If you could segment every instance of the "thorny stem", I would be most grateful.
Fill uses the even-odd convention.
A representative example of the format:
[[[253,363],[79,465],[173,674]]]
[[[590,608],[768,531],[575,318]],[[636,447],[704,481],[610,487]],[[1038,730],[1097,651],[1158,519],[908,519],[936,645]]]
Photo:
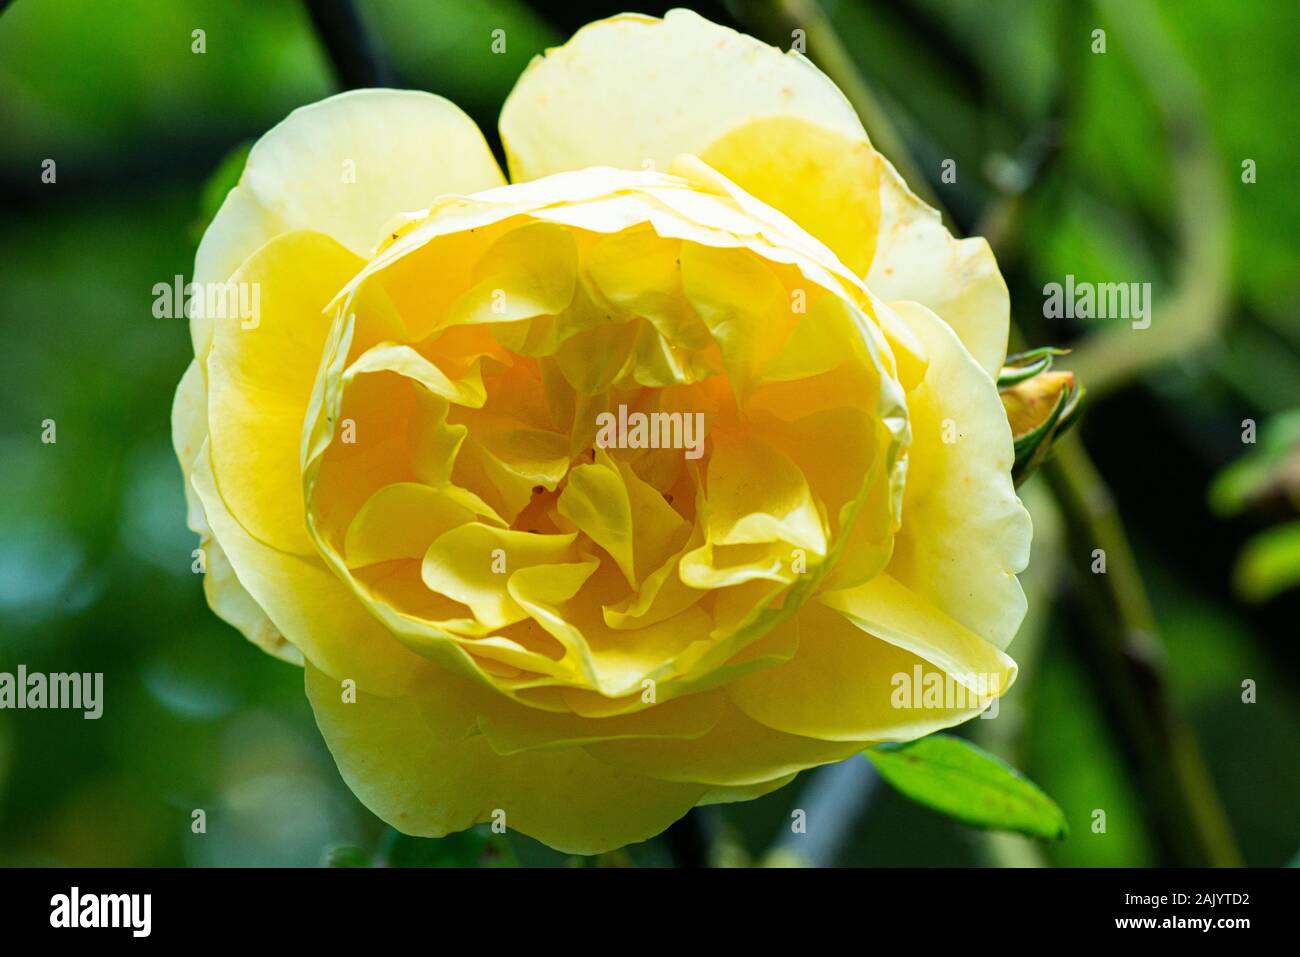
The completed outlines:
[[[1076,434],[1066,438],[1046,470],[1050,485],[1065,517],[1069,556],[1087,568],[1094,548],[1106,549],[1109,573],[1084,577],[1105,610],[1088,632],[1098,654],[1120,687],[1113,689],[1123,699],[1115,714],[1123,738],[1136,744],[1153,826],[1178,863],[1229,866],[1241,863],[1227,820],[1196,743],[1174,707],[1159,655],[1156,624],[1124,528],[1110,492]],[[952,221],[911,158],[904,142],[845,49],[823,9],[813,0],[770,0],[743,8],[751,14],[751,27],[771,42],[784,44],[794,27],[806,30],[810,55],[853,103],[878,150],[888,156],[918,194]],[[1188,146],[1188,116],[1180,111],[1175,154],[1199,172],[1204,172],[1205,159]],[[1090,357],[1085,359],[1083,380],[1089,389],[1122,381],[1106,375]],[[1194,253],[1205,243],[1197,237],[1204,224],[1186,220],[1184,237]],[[1125,20],[1145,28],[1140,40],[1151,41],[1154,17],[1148,8],[1145,20],[1140,15]],[[1167,356],[1162,348],[1150,360],[1128,360],[1123,366],[1131,372]],[[1205,184],[1184,169],[1179,184],[1184,190]],[[1183,322],[1174,320],[1171,306],[1162,325],[1172,332],[1183,329]],[[1086,357],[1112,354],[1116,343],[1109,339],[1104,351],[1085,352]],[[1203,341],[1207,324],[1198,315],[1196,342]],[[1103,0],[1113,15],[1119,5]],[[1012,321],[1012,338],[1023,339]],[[1173,297],[1185,305],[1192,296]],[[1208,261],[1212,246],[1200,254]]]

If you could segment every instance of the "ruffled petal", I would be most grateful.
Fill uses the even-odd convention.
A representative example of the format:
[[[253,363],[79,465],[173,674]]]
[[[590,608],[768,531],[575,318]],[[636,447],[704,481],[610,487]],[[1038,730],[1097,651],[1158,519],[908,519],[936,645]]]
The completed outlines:
[[[447,531],[475,520],[477,516],[464,502],[446,490],[418,483],[403,482],[382,487],[367,500],[350,524],[346,534],[343,552],[349,566],[355,568],[377,563],[402,559],[422,559],[432,543]]]
[[[542,535],[505,529],[474,523],[454,528],[441,536],[430,546],[424,557],[422,576],[429,588],[471,608],[476,618],[489,627],[496,628],[523,620],[528,614],[510,595],[508,584],[512,576],[532,566],[568,564],[574,556],[572,549],[577,534]]]

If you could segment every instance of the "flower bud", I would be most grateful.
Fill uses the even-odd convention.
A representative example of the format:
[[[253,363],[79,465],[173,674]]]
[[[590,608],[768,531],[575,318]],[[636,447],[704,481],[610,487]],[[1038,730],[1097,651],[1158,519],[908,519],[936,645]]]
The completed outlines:
[[[999,391],[1011,428],[1015,451],[1014,480],[1017,487],[1050,455],[1054,442],[1069,429],[1078,418],[1084,390],[1076,385],[1073,372],[1051,370],[1053,357],[1063,351],[1049,348],[1036,350],[1009,357],[999,376]]]

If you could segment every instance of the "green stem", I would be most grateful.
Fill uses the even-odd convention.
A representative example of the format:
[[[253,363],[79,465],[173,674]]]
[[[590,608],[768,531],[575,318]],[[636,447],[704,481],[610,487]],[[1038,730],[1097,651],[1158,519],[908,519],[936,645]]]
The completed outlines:
[[[1238,866],[1242,864],[1225,814],[1193,736],[1176,708],[1164,672],[1164,651],[1157,638],[1158,626],[1120,515],[1111,494],[1076,436],[1067,437],[1057,448],[1054,459],[1042,470],[1060,505],[1067,527],[1069,557],[1088,598],[1093,621],[1086,651],[1100,673],[1099,690],[1111,705],[1109,712],[1119,734],[1135,755],[1152,828],[1176,862],[1187,865]]]

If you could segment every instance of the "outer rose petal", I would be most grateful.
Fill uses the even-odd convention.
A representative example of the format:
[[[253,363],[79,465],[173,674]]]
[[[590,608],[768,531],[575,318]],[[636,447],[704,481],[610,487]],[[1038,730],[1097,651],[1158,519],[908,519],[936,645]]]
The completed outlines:
[[[566,853],[594,854],[653,837],[697,803],[708,790],[704,785],[674,783],[641,776],[597,761],[580,748],[501,755],[493,751],[486,736],[473,733],[482,692],[446,670],[424,667],[411,694],[395,700],[359,694],[355,703],[344,704],[337,684],[308,664],[305,684],[318,724],[349,787],[373,812],[406,834],[438,837],[489,820],[497,809],[505,812],[507,825]]]
[[[789,734],[758,723],[731,704],[726,704],[714,729],[696,739],[657,739],[617,740],[587,745],[587,751],[595,757],[632,772],[680,782],[703,782],[716,787],[751,787],[809,768],[845,759],[865,747],[871,741],[830,741]]]
[[[753,800],[779,789],[792,782],[798,774],[795,772],[772,780],[751,785],[730,787],[726,786],[711,788],[698,802],[700,806],[743,802]]]
[[[179,462],[184,480],[188,527],[201,536],[208,536],[208,527],[203,515],[202,505],[190,484],[191,466],[208,436],[206,390],[202,369],[196,360],[192,360],[181,378],[174,397],[171,418],[173,448]]]
[[[299,650],[286,641],[261,608],[239,581],[224,551],[212,536],[201,503],[191,483],[192,464],[204,446],[207,435],[206,398],[202,374],[196,361],[191,361],[176,391],[172,414],[173,444],[183,475],[189,527],[200,535],[206,564],[204,591],[210,605],[217,615],[240,631],[249,640],[276,657],[301,665],[303,660]]]
[[[219,541],[243,587],[263,610],[276,629],[299,649],[305,657],[336,680],[353,679],[359,687],[380,695],[402,694],[423,660],[400,644],[318,558],[289,555],[254,540],[230,513],[215,486],[206,443],[193,462],[191,482],[199,497],[215,538]]]
[[[549,749],[614,740],[657,739],[692,739],[701,737],[715,726],[723,705],[722,694],[715,692],[682,696],[633,713],[600,718],[588,718],[572,713],[541,710],[506,701],[495,701],[489,712],[479,713],[478,724],[495,752],[505,755],[531,750]]]
[[[305,662],[301,651],[284,638],[266,613],[241,584],[225,552],[215,539],[205,539],[202,546],[206,555],[206,573],[204,579],[204,592],[210,606],[217,615],[237,629],[250,641],[273,656],[300,666]]]
[[[578,31],[568,43],[532,61],[501,111],[500,127],[513,180],[520,181],[592,166],[666,170],[678,154],[696,154],[749,192],[784,212],[829,247],[859,275],[870,263],[878,218],[880,161],[850,104],[834,84],[801,55],[790,54],[680,9],[669,12],[662,20],[629,13],[591,24]]]
[[[880,182],[880,221],[876,253],[866,277],[870,290],[884,300],[914,300],[929,308],[954,329],[964,345],[989,376],[995,378],[1006,355],[1009,327],[1009,294],[987,241],[982,236],[956,240],[943,225],[939,213],[916,197],[890,163],[885,163]]]
[[[863,587],[824,596],[825,603],[814,602],[799,611],[800,644],[792,660],[739,679],[727,686],[727,696],[751,718],[785,732],[834,741],[906,741],[967,720],[982,711],[992,699],[969,700],[963,708],[901,708],[894,706],[895,676],[901,675],[912,684],[916,674],[995,675],[999,694],[1014,681],[1015,665],[1009,658],[926,603],[883,576]]]
[[[469,193],[503,184],[504,179],[478,128],[458,107],[443,98],[423,92],[377,89],[349,91],[297,109],[259,140],[250,153],[240,182],[230,193],[204,235],[196,255],[195,282],[224,282],[252,252],[279,233],[307,228],[327,234],[357,255],[368,255],[378,243],[389,220],[400,212],[427,208],[439,195]],[[196,355],[204,357],[212,333],[210,320],[193,320],[192,329]]]
[[[1014,636],[1026,611],[1026,599],[1015,575],[1027,566],[1033,524],[1015,492],[1010,473],[1014,455],[1009,424],[994,382],[978,367],[952,330],[927,309],[914,303],[893,303],[892,307],[923,343],[930,359],[921,382],[904,382],[913,433],[903,502],[902,525],[895,537],[895,551],[886,572],[997,648],[1005,648]]]
[[[331,298],[365,263],[323,234],[301,231],[279,236],[258,251],[234,275],[234,280],[260,289],[259,323],[246,329],[241,322],[223,318],[215,326],[208,361],[208,419],[213,469],[223,498],[241,525],[260,541],[286,552],[316,554],[306,527],[306,511],[299,477],[303,425],[332,319],[322,311]]]

